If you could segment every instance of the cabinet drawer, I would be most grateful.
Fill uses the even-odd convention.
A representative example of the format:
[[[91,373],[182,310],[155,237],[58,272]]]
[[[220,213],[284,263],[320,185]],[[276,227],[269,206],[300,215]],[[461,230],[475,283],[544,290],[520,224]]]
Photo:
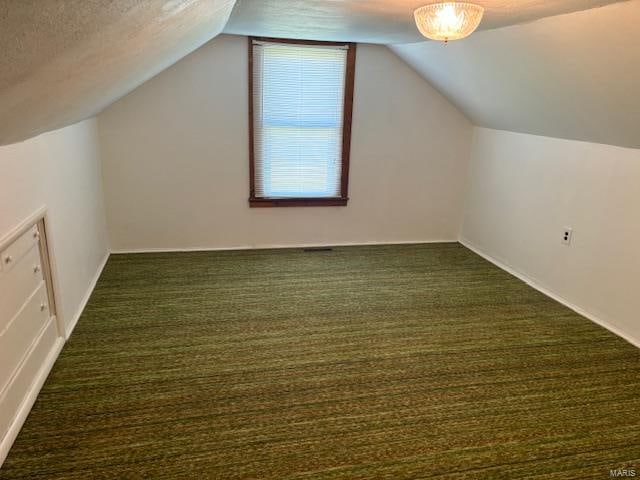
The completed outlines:
[[[0,272],[0,315],[0,332],[2,331],[33,293],[43,280],[42,267],[39,249],[37,244],[33,244],[31,250],[29,250],[10,271]]]
[[[41,282],[38,288],[19,312],[13,319],[0,333],[0,366],[0,392],[5,387],[16,369],[28,352],[30,347],[46,324],[50,314],[48,304],[48,298],[45,283]]]
[[[34,385],[34,380],[37,381],[39,375],[48,373],[47,356],[53,352],[55,348],[57,336],[54,322],[48,321],[46,326],[36,344],[30,353],[14,376],[11,385],[0,394],[0,438],[3,438],[8,430],[12,425],[21,406],[28,397],[30,392]]]
[[[39,242],[38,226],[34,225],[14,241],[1,252],[0,253],[0,272],[6,273],[11,270],[32,247]]]

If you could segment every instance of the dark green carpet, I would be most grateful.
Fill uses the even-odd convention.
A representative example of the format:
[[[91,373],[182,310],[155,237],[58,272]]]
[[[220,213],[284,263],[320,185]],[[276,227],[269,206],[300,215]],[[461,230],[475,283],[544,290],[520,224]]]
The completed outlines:
[[[136,479],[213,478],[327,479],[504,478],[609,478],[609,469],[640,465],[640,350],[551,300],[457,244],[339,248],[330,253],[305,253],[295,250],[112,256],[71,340],[67,344],[0,473],[0,478]]]

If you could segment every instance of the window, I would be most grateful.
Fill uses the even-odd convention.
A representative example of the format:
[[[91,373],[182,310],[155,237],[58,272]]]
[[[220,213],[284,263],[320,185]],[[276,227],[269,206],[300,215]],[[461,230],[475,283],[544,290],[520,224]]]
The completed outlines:
[[[343,206],[347,204],[351,121],[355,63],[355,44],[291,41],[257,38],[249,38],[250,203],[252,207],[299,206]]]

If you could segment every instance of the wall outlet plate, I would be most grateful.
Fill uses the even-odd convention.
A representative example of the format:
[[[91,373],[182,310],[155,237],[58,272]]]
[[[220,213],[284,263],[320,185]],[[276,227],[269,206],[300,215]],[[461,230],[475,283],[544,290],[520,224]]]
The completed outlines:
[[[562,243],[565,245],[571,245],[573,232],[572,228],[568,227],[564,227],[562,234]]]

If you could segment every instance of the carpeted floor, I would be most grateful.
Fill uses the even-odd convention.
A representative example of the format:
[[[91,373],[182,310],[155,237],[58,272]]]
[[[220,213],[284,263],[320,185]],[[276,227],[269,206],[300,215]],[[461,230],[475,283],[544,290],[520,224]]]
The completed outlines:
[[[263,478],[276,479],[555,478],[609,478],[609,470],[629,466],[640,469],[640,350],[549,299],[457,244],[337,248],[334,252],[308,253],[297,250],[128,255],[112,255],[74,334],[60,356],[0,474],[0,478],[93,479]]]

